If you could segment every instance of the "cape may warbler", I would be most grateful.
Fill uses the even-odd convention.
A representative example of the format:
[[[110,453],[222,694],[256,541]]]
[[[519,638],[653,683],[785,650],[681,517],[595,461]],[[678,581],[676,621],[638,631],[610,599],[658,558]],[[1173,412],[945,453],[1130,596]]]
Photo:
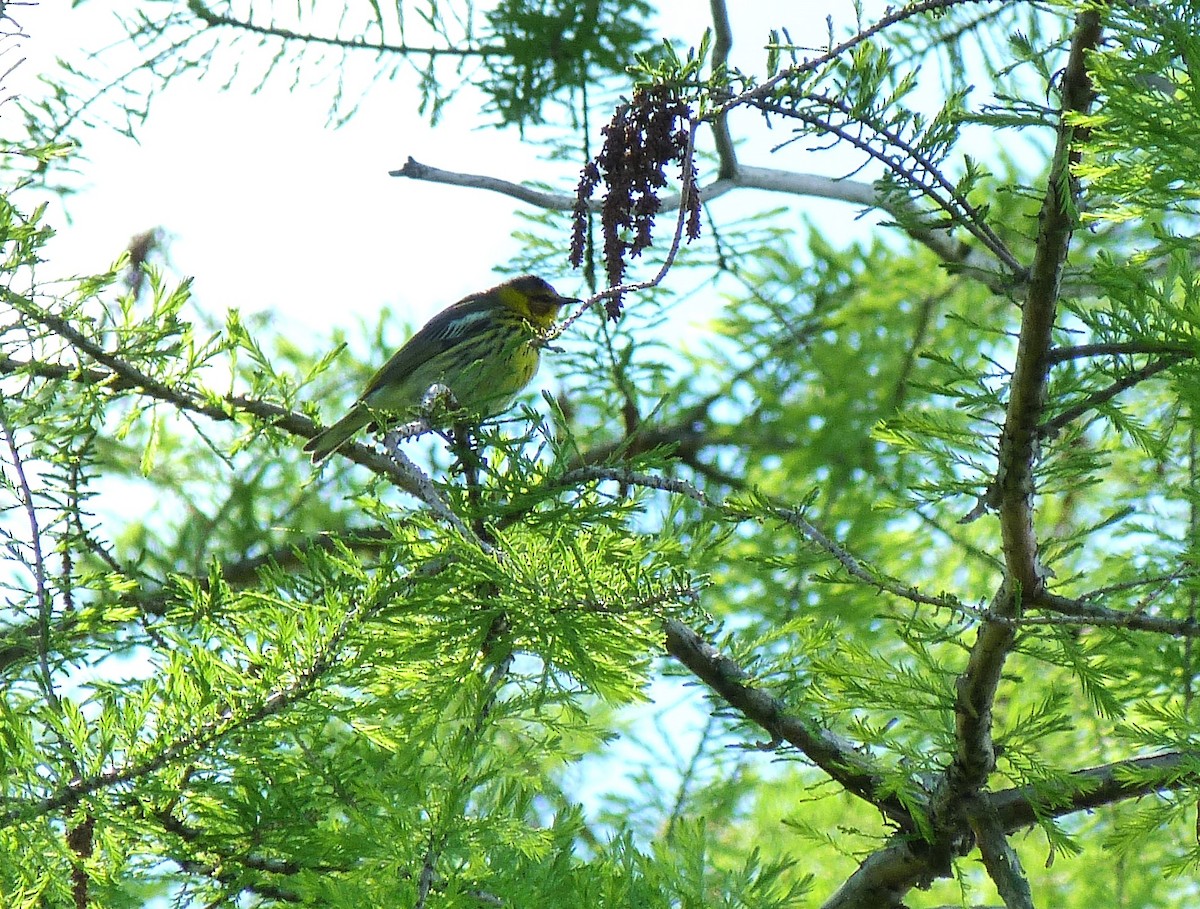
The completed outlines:
[[[465,298],[438,313],[391,357],[369,382],[347,414],[304,445],[316,463],[325,458],[380,414],[415,415],[427,391],[436,384],[446,385],[462,408],[473,418],[489,417],[506,409],[513,397],[531,381],[539,365],[538,334],[552,326],[561,306],[579,301],[559,295],[546,281],[534,276],[522,276]]]

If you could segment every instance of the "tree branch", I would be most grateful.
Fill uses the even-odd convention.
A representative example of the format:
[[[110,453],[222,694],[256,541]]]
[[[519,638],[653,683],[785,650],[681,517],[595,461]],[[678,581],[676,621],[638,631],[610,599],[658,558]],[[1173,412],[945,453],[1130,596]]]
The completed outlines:
[[[670,618],[666,624],[666,650],[732,707],[771,735],[773,744],[785,741],[794,746],[849,792],[866,801],[906,829],[913,829],[911,814],[896,797],[878,794],[884,782],[868,759],[859,752],[852,743],[802,718],[786,713],[778,699],[747,683],[748,677],[744,670],[680,621]]]
[[[998,791],[989,795],[989,800],[1004,830],[1010,833],[1031,826],[1043,818],[1054,818],[1160,792],[1193,788],[1200,784],[1200,752],[1172,752],[1164,754],[1121,761],[1073,772],[1057,781],[1053,791],[1036,784]]]
[[[726,71],[733,40],[732,29],[725,0],[710,0],[710,4],[715,38],[712,54],[712,74],[714,78],[722,76]],[[728,112],[726,111],[713,119],[711,123],[714,135],[714,141],[719,161],[718,180],[735,178],[739,169],[734,142],[728,125]]]
[[[798,507],[768,502],[764,509],[756,510],[716,500],[686,481],[642,473],[619,467],[587,466],[568,471],[559,478],[559,483],[572,484],[582,481],[609,480],[628,486],[656,489],[684,496],[708,507],[718,509],[734,521],[755,520],[771,517],[793,527],[808,540],[833,558],[854,578],[878,590],[919,605],[927,605],[964,614],[979,615],[978,611],[966,608],[958,599],[949,594],[929,595],[910,585],[906,585],[885,576],[858,558],[806,519]]]
[[[1122,392],[1176,365],[1186,358],[1186,355],[1175,355],[1151,362],[1129,373],[1105,388],[1092,394],[1048,420],[1044,421],[1038,428],[1039,436],[1047,439],[1052,438],[1068,425],[1085,414],[1108,402]]]
[[[458,48],[453,46],[431,47],[366,41],[359,38],[343,38],[298,32],[275,26],[258,24],[246,19],[240,19],[217,13],[210,9],[200,0],[188,0],[187,9],[207,27],[226,27],[266,37],[276,38],[285,41],[298,41],[315,44],[323,44],[349,50],[362,50],[378,54],[389,53],[402,56],[421,55],[432,57],[447,56],[464,58],[471,57],[505,56],[505,50],[501,47]]]
[[[967,818],[986,869],[1008,909],[1035,909],[1028,880],[1018,855],[1009,842],[993,806],[988,799],[978,798],[967,803]]]
[[[733,109],[774,95],[782,83],[819,71],[848,51],[870,40],[883,31],[913,17],[971,3],[988,2],[993,0],[919,0],[901,8],[891,10],[875,23],[813,58],[808,58],[781,71],[774,76],[733,97],[711,112],[706,118],[711,120]]]
[[[326,864],[307,865],[291,860],[259,855],[229,844],[226,836],[208,833],[184,822],[165,809],[156,810],[139,803],[139,812],[147,822],[157,822],[165,832],[173,835],[193,849],[213,855],[216,860],[212,861],[176,856],[168,857],[185,871],[214,879],[226,885],[267,897],[287,902],[298,902],[302,899],[291,890],[261,881],[247,883],[241,868],[270,875],[289,876],[309,871],[328,873],[345,872],[345,868]]]
[[[1156,354],[1192,358],[1196,356],[1195,347],[1181,343],[1144,341],[1098,343],[1073,346],[1055,347],[1048,352],[1047,359],[1049,364],[1054,365],[1071,360],[1105,356],[1120,356],[1140,354]]]
[[[883,207],[887,200],[870,184],[864,182],[762,167],[748,167],[739,165],[735,174],[721,177],[700,189],[701,201],[707,203],[737,188],[754,189],[837,200],[869,207]],[[576,196],[542,191],[521,184],[490,176],[448,171],[418,162],[410,156],[400,169],[389,171],[389,175],[434,183],[496,192],[546,210],[572,211],[576,204]],[[674,211],[680,207],[681,195],[673,194],[661,198],[660,211]],[[599,212],[602,202],[594,199],[588,202],[590,210]]]
[[[708,445],[718,444],[707,435],[702,424],[708,417],[709,404],[705,402],[683,413],[676,422],[659,425],[644,422],[639,424],[631,435],[611,442],[596,445],[575,455],[569,463],[566,470],[573,471],[586,466],[602,466],[617,458],[627,458],[665,446],[672,446],[681,458],[695,468],[692,462],[700,449]]]
[[[57,334],[61,335],[80,351],[108,368],[109,372],[83,367],[35,361],[21,361],[0,353],[0,375],[30,375],[53,380],[65,380],[109,388],[115,391],[135,391],[172,405],[180,410],[198,414],[217,422],[235,422],[240,412],[266,421],[274,427],[304,438],[312,438],[320,431],[317,423],[303,415],[276,404],[245,396],[230,394],[219,396],[219,404],[183,386],[171,387],[147,375],[122,359],[103,350],[64,321],[47,313],[39,313],[34,316]],[[357,442],[347,442],[336,453],[390,480],[397,487],[421,499],[413,480],[393,461],[373,447]]]
[[[1022,317],[1005,421],[999,444],[999,469],[988,496],[999,515],[1006,577],[991,606],[997,615],[1014,618],[1043,592],[1045,572],[1040,564],[1034,525],[1035,464],[1038,457],[1040,420],[1045,406],[1045,391],[1062,273],[1076,221],[1077,188],[1070,172],[1076,156],[1077,129],[1068,122],[1070,114],[1086,112],[1094,98],[1084,56],[1100,41],[1101,19],[1096,9],[1085,9],[1077,18],[1066,70],[1062,79],[1063,107],[1057,142],[1039,218],[1039,231]],[[956,756],[946,781],[947,807],[959,798],[971,796],[984,785],[996,762],[991,734],[992,708],[1004,664],[1016,635],[1008,622],[988,621],[980,629],[965,670],[956,687]]]
[[[759,110],[803,122],[821,134],[834,136],[880,164],[910,186],[917,188],[928,200],[944,211],[952,223],[959,224],[990,250],[1011,276],[1021,280],[1025,275],[1025,269],[974,206],[940,170],[932,159],[898,133],[871,120],[849,103],[829,95],[811,93],[785,104],[773,99],[765,99],[752,103]],[[910,205],[900,205],[888,199],[900,226],[914,237],[935,232],[909,223],[916,212]],[[808,112],[797,105],[800,100],[808,100],[840,115],[845,120],[834,122],[826,116]]]
[[[822,909],[904,909],[904,894],[916,887],[927,887],[938,875],[930,871],[931,864],[944,865],[945,873],[949,873],[949,862],[931,862],[928,848],[922,843],[909,837],[898,836],[892,838],[887,846],[869,855],[831,898],[822,905]]]
[[[1081,600],[1066,597],[1043,591],[1030,605],[1073,618],[1085,623],[1108,627],[1127,628],[1134,630],[1160,633],[1182,638],[1200,638],[1200,623],[1193,619],[1176,619],[1134,611],[1114,610],[1090,605]]]
[[[915,240],[925,246],[957,271],[982,282],[997,293],[1012,294],[1014,277],[997,272],[992,261],[977,249],[952,239],[945,232],[926,229],[910,224],[912,211],[900,201],[881,193],[873,184],[821,175],[739,164],[732,175],[723,176],[699,189],[704,204],[737,189],[750,189],[838,201],[883,211]],[[571,211],[576,203],[576,196],[538,190],[518,183],[484,175],[448,171],[418,162],[410,157],[400,169],[388,172],[392,176],[440,184],[495,192],[546,210]],[[678,210],[681,200],[679,193],[662,197],[660,211]],[[589,200],[590,210],[599,211],[601,200]]]
[[[1039,783],[980,795],[994,819],[989,835],[1014,833],[1047,818],[1055,818],[1161,792],[1190,789],[1200,785],[1200,752],[1176,752],[1122,761],[1070,773],[1050,790]],[[878,907],[900,908],[905,893],[914,887],[925,887],[937,877],[949,876],[951,855],[906,836],[897,836],[884,848],[870,855],[844,885],[824,904],[823,909],[874,909]],[[970,841],[961,841],[959,850],[965,855]]]

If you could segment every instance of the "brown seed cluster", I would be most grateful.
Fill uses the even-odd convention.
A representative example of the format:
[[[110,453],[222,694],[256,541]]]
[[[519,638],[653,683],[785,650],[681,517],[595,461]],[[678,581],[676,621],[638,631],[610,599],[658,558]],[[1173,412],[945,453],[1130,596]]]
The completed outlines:
[[[602,179],[607,189],[600,211],[606,276],[610,287],[620,284],[630,260],[652,245],[653,222],[662,205],[658,194],[667,185],[666,166],[671,161],[680,162],[686,209],[686,228],[689,241],[700,235],[700,199],[695,170],[689,151],[690,108],[667,85],[638,89],[631,102],[618,106],[610,123],[603,129],[604,143],[600,153],[583,168],[576,199],[570,261],[575,268],[583,263],[588,223],[588,202]],[[622,310],[619,294],[606,301],[607,316],[615,320]]]

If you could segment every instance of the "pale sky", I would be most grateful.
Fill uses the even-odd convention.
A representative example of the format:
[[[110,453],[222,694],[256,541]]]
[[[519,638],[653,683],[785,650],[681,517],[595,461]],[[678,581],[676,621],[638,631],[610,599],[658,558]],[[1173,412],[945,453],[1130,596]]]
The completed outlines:
[[[516,181],[540,178],[570,192],[577,178],[579,163],[547,165],[533,144],[523,144],[515,130],[480,129],[479,103],[468,95],[451,101],[436,129],[416,111],[418,96],[411,80],[377,87],[345,127],[327,126],[327,91],[289,93],[276,83],[254,96],[245,82],[220,92],[220,79],[200,81],[184,77],[154,100],[148,121],[137,131],[138,142],[99,128],[87,131],[80,190],[62,205],[55,199],[47,219],[61,231],[50,249],[49,274],[104,270],[136,233],[161,225],[170,233],[170,261],[177,276],[193,276],[196,302],[207,311],[273,309],[280,332],[343,325],[388,303],[419,322],[461,296],[496,282],[492,267],[518,249],[511,237],[520,203],[499,195],[389,177],[409,156],[444,169],[483,173]],[[44,0],[14,14],[28,36],[21,50],[29,59],[6,83],[10,92],[23,92],[57,55],[71,61],[121,35],[107,3],[87,2],[72,11],[69,0]],[[733,6],[736,61],[761,72],[767,28],[783,23],[815,43],[823,41],[827,9],[849,18],[850,3],[833,0],[800,4],[775,0]],[[667,32],[696,41],[709,14],[707,1],[669,0],[660,4]],[[746,193],[746,211],[795,201]],[[839,203],[810,203],[832,209],[848,229],[857,212]],[[564,260],[561,273],[544,275],[568,292],[577,290]],[[717,203],[726,209],[739,203],[729,196]]]

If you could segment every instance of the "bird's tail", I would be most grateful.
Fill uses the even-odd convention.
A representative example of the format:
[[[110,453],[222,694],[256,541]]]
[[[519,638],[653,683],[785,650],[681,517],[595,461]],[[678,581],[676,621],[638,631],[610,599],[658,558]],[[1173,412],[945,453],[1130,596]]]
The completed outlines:
[[[318,463],[338,449],[357,432],[371,422],[371,417],[366,407],[360,404],[352,408],[348,414],[310,440],[304,447],[305,452],[310,452],[314,463]]]

